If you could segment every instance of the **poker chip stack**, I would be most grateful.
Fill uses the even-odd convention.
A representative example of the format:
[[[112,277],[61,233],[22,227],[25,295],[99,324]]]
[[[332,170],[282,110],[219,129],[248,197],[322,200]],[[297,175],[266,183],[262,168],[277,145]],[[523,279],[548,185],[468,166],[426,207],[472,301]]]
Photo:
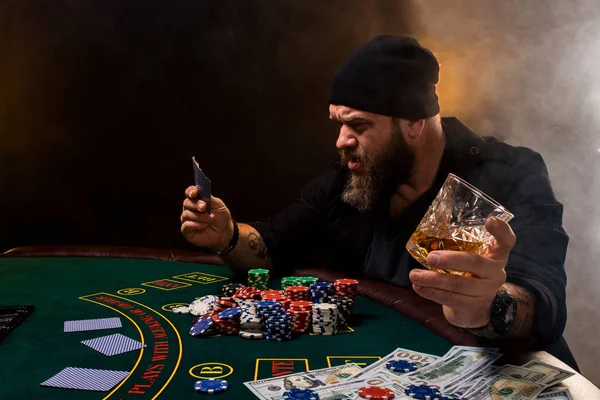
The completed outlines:
[[[237,305],[236,300],[230,297],[222,297],[218,299],[217,298],[216,303],[213,307],[213,311],[218,313],[224,311],[229,308],[234,307]]]
[[[267,340],[284,341],[291,340],[292,336],[292,332],[291,317],[290,313],[285,311],[281,305],[276,301],[261,301],[256,304],[260,316],[264,319],[266,331],[265,336]]]
[[[240,319],[240,329],[239,336],[245,339],[263,339],[264,337],[263,331],[264,325],[256,307],[257,300],[251,299],[239,299],[238,301],[239,307],[243,310]]]
[[[305,276],[305,277],[290,276],[282,278],[281,282],[281,286],[284,291],[291,286],[301,286],[310,287],[311,284],[318,281],[318,278]]]
[[[359,281],[354,279],[339,279],[334,282],[335,292],[337,294],[351,299],[354,301],[356,296],[358,287]]]
[[[286,296],[292,301],[306,301],[310,300],[310,288],[303,286],[290,286],[285,288],[285,292]]]
[[[318,335],[332,335],[337,334],[338,314],[337,306],[333,304],[321,303],[312,305],[312,332]]]
[[[239,283],[227,283],[222,286],[222,292],[223,296],[229,297],[233,297],[237,290],[245,286]]]
[[[265,269],[252,269],[248,271],[248,286],[253,287],[259,290],[268,290],[270,275],[269,270]]]
[[[211,316],[217,330],[221,333],[227,335],[235,335],[239,334],[240,330],[240,317],[242,313],[241,308],[237,307],[232,307]]]
[[[306,333],[310,332],[311,327],[312,307],[313,302],[307,301],[291,301],[290,307],[288,311],[291,317],[292,332],[297,333]]]
[[[238,298],[239,299],[247,299],[260,300],[261,296],[261,291],[257,289],[250,287],[242,287],[236,291],[233,297],[236,302]]]
[[[261,294],[261,298],[262,300],[271,301],[276,301],[281,305],[284,310],[286,310],[289,308],[291,301],[288,297],[284,295],[279,291],[273,290],[269,290],[271,291],[263,291]]]
[[[334,284],[327,282],[315,282],[310,285],[311,300],[312,298],[313,303],[328,303],[330,296],[334,294]]]
[[[328,302],[337,306],[338,314],[338,327],[344,327],[349,326],[351,321],[354,309],[354,300],[350,299],[350,298],[338,295],[331,295]]]

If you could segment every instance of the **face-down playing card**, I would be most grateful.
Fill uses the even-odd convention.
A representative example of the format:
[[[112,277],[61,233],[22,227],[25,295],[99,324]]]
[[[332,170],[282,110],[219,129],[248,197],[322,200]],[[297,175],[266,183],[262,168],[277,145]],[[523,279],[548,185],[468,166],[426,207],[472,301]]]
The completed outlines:
[[[40,384],[42,386],[94,391],[107,391],[111,389],[128,375],[128,371],[121,371],[81,368],[67,367],[54,376]]]
[[[86,340],[80,342],[85,345],[107,356],[112,356],[139,349],[147,346],[140,342],[119,333],[114,334]]]
[[[202,171],[194,157],[192,157],[193,165],[194,172],[195,184],[199,192],[199,196],[206,204],[206,212],[210,214],[211,212],[211,182]]]
[[[114,317],[110,318],[90,319],[84,320],[64,321],[64,332],[74,332],[106,329],[121,328],[122,326],[121,322],[119,317]]]

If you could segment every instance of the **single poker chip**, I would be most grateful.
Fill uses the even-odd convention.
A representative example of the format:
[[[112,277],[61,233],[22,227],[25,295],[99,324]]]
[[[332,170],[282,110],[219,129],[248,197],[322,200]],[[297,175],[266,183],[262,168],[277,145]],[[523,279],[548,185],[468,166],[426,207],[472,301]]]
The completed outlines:
[[[319,396],[318,393],[310,389],[294,388],[283,393],[283,400],[319,400]]]
[[[193,325],[189,332],[191,336],[199,336],[205,333],[212,327],[214,323],[212,319],[213,318],[203,318],[197,322]]]
[[[393,399],[395,395],[393,391],[387,388],[376,386],[366,386],[368,387],[363,387],[359,389],[358,393],[361,398],[377,400],[386,400]]]
[[[177,314],[189,314],[190,312],[190,307],[188,306],[182,306],[178,307],[175,307],[172,311]]]
[[[406,373],[409,372],[414,371],[418,369],[418,365],[415,363],[405,360],[391,360],[386,363],[386,368],[394,372],[402,372]]]
[[[252,340],[257,340],[264,339],[265,337],[264,333],[259,330],[240,330],[239,332],[239,336],[245,339]]]
[[[241,308],[237,307],[233,307],[225,310],[219,313],[218,316],[221,319],[225,319],[225,320],[229,319],[233,319],[241,316],[242,311]]]
[[[205,380],[201,380],[197,381],[194,385],[195,390],[201,393],[205,393],[209,394],[220,393],[225,391],[229,388],[229,384],[226,380],[220,379],[209,379]]]
[[[409,385],[405,390],[405,394],[410,397],[420,400],[433,400],[441,396],[439,390],[433,387],[426,385]]]

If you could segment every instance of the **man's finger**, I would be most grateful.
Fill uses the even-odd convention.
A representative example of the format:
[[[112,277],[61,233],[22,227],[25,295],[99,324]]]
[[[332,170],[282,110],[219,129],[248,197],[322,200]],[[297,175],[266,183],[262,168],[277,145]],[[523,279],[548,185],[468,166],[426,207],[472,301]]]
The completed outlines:
[[[477,302],[477,299],[472,297],[463,295],[434,288],[424,287],[413,284],[413,288],[417,294],[445,306],[455,309],[464,309]]]
[[[199,223],[192,221],[186,221],[182,224],[181,229],[181,231],[184,236],[193,236],[193,234],[203,230],[209,225],[204,223]]]
[[[409,276],[412,283],[419,286],[439,289],[450,292],[461,294],[472,297],[484,295],[490,291],[488,281],[473,277],[468,277],[456,275],[439,273],[434,271],[416,269],[411,271]]]
[[[198,193],[198,189],[194,186],[189,186],[186,190],[185,192],[187,197],[193,200],[194,199],[197,197]]]
[[[181,215],[181,222],[190,221],[207,224],[213,223],[215,218],[214,214],[201,213],[195,212],[188,210],[184,210]]]
[[[430,252],[427,258],[427,262],[431,267],[446,270],[451,270],[465,272],[469,272],[479,278],[486,279],[492,279],[498,277],[500,268],[496,265],[497,261],[478,255],[466,252],[456,251],[441,250]]]
[[[488,232],[493,235],[495,240],[491,243],[487,254],[490,258],[498,260],[500,259],[504,260],[507,259],[509,254],[516,242],[516,236],[507,222],[495,217],[491,217],[486,220],[485,227]]]

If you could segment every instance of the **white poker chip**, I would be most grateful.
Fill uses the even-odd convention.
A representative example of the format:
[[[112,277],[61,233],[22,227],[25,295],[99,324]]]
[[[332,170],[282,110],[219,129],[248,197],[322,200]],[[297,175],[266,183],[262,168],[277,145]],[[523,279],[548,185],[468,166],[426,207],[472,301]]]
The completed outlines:
[[[195,300],[190,304],[189,309],[190,314],[197,316],[203,315],[209,313],[212,309],[216,303],[217,297],[213,295],[207,295]]]
[[[188,306],[181,306],[173,309],[172,311],[177,314],[189,314],[190,312],[190,307]]]

